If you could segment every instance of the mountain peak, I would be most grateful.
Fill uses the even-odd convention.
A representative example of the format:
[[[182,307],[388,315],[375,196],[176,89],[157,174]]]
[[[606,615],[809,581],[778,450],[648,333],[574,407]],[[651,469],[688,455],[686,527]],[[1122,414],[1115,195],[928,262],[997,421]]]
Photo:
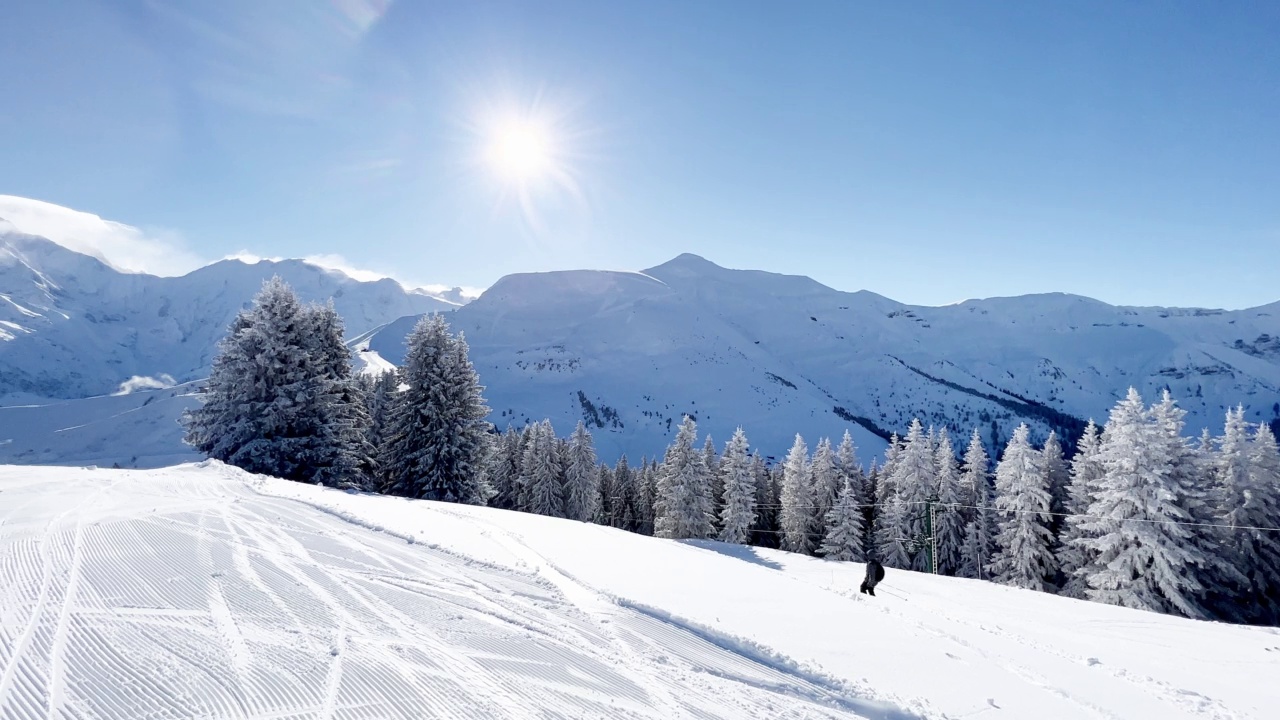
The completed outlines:
[[[671,260],[643,271],[646,274],[660,273],[664,271],[673,272],[683,275],[704,274],[725,270],[725,268],[698,255],[691,253],[682,253]]]

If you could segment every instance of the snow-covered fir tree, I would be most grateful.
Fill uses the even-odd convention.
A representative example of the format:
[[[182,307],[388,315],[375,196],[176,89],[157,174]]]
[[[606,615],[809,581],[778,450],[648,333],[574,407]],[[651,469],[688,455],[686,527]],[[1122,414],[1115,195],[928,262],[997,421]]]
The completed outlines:
[[[498,442],[496,450],[491,457],[489,477],[495,494],[490,503],[495,507],[506,509],[518,509],[521,490],[521,469],[522,457],[521,440],[522,434],[509,426]]]
[[[812,496],[814,507],[814,522],[816,527],[824,527],[826,515],[834,505],[843,485],[836,455],[829,439],[822,438],[815,449],[811,463],[810,475],[812,486]]]
[[[367,490],[373,489],[376,450],[369,439],[368,433],[371,423],[364,395],[359,382],[353,374],[350,351],[345,344],[343,322],[331,303],[303,308],[304,342],[314,367],[313,372],[317,386],[315,393],[309,399],[317,422],[319,435],[310,464],[316,469],[312,480],[328,486]]]
[[[748,442],[744,431],[739,426],[726,446],[720,465],[721,486],[723,490],[719,539],[724,542],[739,544],[747,543],[751,536],[751,528],[756,519],[755,505],[756,485],[748,452]]]
[[[187,442],[208,456],[252,472],[308,482],[325,482],[337,485],[358,485],[352,472],[366,446],[353,437],[362,409],[337,407],[335,403],[362,401],[350,377],[349,357],[344,368],[339,358],[325,354],[326,345],[310,335],[320,325],[316,311],[303,308],[289,285],[276,277],[266,282],[250,309],[239,313],[219,347],[206,388],[203,405],[184,415]]]
[[[779,547],[781,530],[779,525],[780,499],[778,489],[764,459],[756,452],[752,452],[750,466],[754,484],[755,498],[755,514],[756,518],[751,527],[751,545],[773,548]]]
[[[996,582],[1027,589],[1050,591],[1057,572],[1057,563],[1052,551],[1054,539],[1049,527],[1051,499],[1041,453],[1033,448],[1029,440],[1029,429],[1024,422],[1015,430],[996,469],[996,491],[995,508],[1000,519],[995,552],[989,570]]]
[[[890,493],[889,498],[879,505],[880,511],[876,517],[875,544],[876,557],[884,566],[903,569],[911,568],[914,540],[903,535],[899,530],[908,523],[908,508],[899,493]]]
[[[554,428],[549,420],[544,420],[531,426],[529,430],[529,438],[521,465],[521,483],[523,495],[520,509],[532,513],[554,517],[565,517],[564,474]]]
[[[614,527],[634,532],[638,531],[637,490],[634,474],[630,468],[625,454],[619,458],[613,472],[613,480],[611,500],[609,506],[609,524]]]
[[[704,441],[702,453],[710,484],[709,491],[712,501],[712,512],[713,534],[718,533],[720,528],[721,506],[723,494],[722,478],[720,472],[720,458],[716,450],[712,436],[708,434]]]
[[[638,531],[642,534],[651,536],[655,534],[655,527],[657,500],[657,477],[655,464],[643,456],[636,481],[638,518],[637,516]]]
[[[1051,501],[1051,513],[1050,528],[1055,537],[1059,535],[1065,513],[1069,491],[1070,475],[1064,454],[1062,444],[1052,429],[1041,450],[1044,470],[1047,478]]]
[[[1251,622],[1270,625],[1280,624],[1280,533],[1274,529],[1280,527],[1280,453],[1274,433],[1265,422],[1256,427],[1249,449],[1250,483],[1252,491],[1246,512],[1233,517],[1237,520],[1249,520],[1253,527],[1271,528],[1273,530],[1245,530],[1243,523],[1235,528],[1237,537],[1234,547],[1246,561],[1247,576],[1250,592],[1244,599],[1246,606],[1257,610],[1245,616]]]
[[[857,453],[857,448],[850,432],[846,429],[836,452],[836,461],[840,484],[848,478],[854,486],[855,500],[857,505],[862,506],[869,503],[869,499],[866,493],[866,478]]]
[[[468,357],[468,347],[463,336],[452,336],[442,315],[434,314],[422,317],[406,340],[408,349],[400,378],[408,387],[396,396],[381,462],[389,493],[408,497],[475,504],[483,502],[482,470],[489,426],[485,420],[489,411],[484,402],[477,374]]]
[[[892,484],[892,478],[896,471],[896,467],[903,449],[903,443],[897,433],[892,433],[885,452],[885,462],[880,466],[879,481],[875,498],[877,504],[883,504],[896,490]]]
[[[824,517],[825,534],[818,553],[830,560],[854,562],[864,562],[866,558],[863,543],[865,535],[862,509],[857,502],[857,491],[851,479],[846,477],[834,503]]]
[[[685,415],[674,441],[667,451],[658,477],[655,504],[654,535],[666,538],[706,538],[711,536],[713,530],[709,475],[703,454],[695,448],[697,434],[695,421],[690,417]]]
[[[936,435],[935,468],[937,506],[934,521],[934,532],[936,540],[938,570],[940,574],[955,575],[960,572],[963,561],[965,534],[965,516],[961,504],[960,473],[948,431],[944,426]]]
[[[1065,507],[1068,516],[1063,524],[1059,540],[1058,555],[1060,570],[1065,582],[1059,594],[1085,600],[1088,587],[1087,578],[1095,569],[1096,555],[1085,540],[1092,539],[1085,525],[1090,506],[1096,494],[1101,488],[1103,470],[1099,455],[1101,448],[1101,435],[1097,426],[1091,418],[1077,444],[1077,451],[1071,462],[1070,479]]]
[[[873,459],[864,477],[862,494],[864,507],[864,548],[868,557],[878,557],[876,550],[877,525],[880,520],[882,508],[875,504],[875,499],[878,495],[879,479],[880,470],[876,460]]]
[[[1082,527],[1087,536],[1086,545],[1097,556],[1088,573],[1086,596],[1093,600],[1127,607],[1206,618],[1197,568],[1206,562],[1189,539],[1187,513],[1179,505],[1178,491],[1171,479],[1174,469],[1161,431],[1136,390],[1131,387],[1126,397],[1115,405],[1109,416],[1098,457],[1104,474]]]
[[[360,376],[365,383],[364,392],[366,407],[370,422],[367,436],[375,452],[384,445],[386,438],[386,431],[394,396],[398,391],[400,382],[398,372],[393,369],[379,373],[375,376],[366,375]]]
[[[819,532],[813,513],[811,470],[806,443],[798,433],[783,466],[783,479],[781,491],[781,506],[780,520],[782,531],[782,549],[811,555],[816,547],[815,534]]]
[[[881,535],[877,544],[882,550],[892,545],[898,545],[911,556],[910,564],[898,565],[901,559],[899,551],[887,552],[881,560],[887,566],[909,568],[927,572],[931,569],[927,554],[921,550],[926,542],[926,502],[932,498],[935,491],[935,459],[931,441],[919,420],[914,419],[895,461],[892,475],[888,480],[893,492],[893,505],[880,529]]]
[[[1166,481],[1173,495],[1172,502],[1185,517],[1185,521],[1196,525],[1175,525],[1168,529],[1171,541],[1193,550],[1194,562],[1186,567],[1186,571],[1194,574],[1204,592],[1198,594],[1198,603],[1207,617],[1216,615],[1215,588],[1241,585],[1249,581],[1226,559],[1228,555],[1220,534],[1198,526],[1214,523],[1215,513],[1211,497],[1212,473],[1210,463],[1184,435],[1186,412],[1177,406],[1169,390],[1164,389],[1160,402],[1152,406],[1149,411],[1157,445],[1154,455],[1167,463],[1168,473]]]
[[[596,486],[598,490],[596,505],[598,511],[592,522],[603,525],[611,525],[612,510],[610,504],[615,496],[615,472],[604,463],[599,463],[597,470],[597,478]]]
[[[1218,523],[1227,527],[1219,529],[1229,563],[1245,575],[1245,581],[1235,583],[1234,604],[1220,603],[1222,612],[1233,618],[1255,622],[1271,622],[1277,612],[1277,593],[1280,589],[1280,532],[1252,529],[1280,527],[1280,500],[1277,496],[1280,479],[1280,466],[1277,462],[1274,435],[1266,425],[1260,425],[1251,438],[1242,407],[1227,412],[1225,428],[1219,443],[1214,484],[1214,492]]]
[[[564,461],[565,505],[565,517],[585,522],[594,522],[600,511],[600,490],[596,456],[592,437],[582,421],[579,421],[565,449]]]

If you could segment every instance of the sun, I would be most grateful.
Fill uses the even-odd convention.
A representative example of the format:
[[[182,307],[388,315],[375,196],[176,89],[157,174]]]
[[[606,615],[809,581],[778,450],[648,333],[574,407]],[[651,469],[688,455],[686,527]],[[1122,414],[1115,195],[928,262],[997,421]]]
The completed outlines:
[[[503,123],[495,128],[489,142],[486,158],[495,171],[509,181],[524,184],[540,179],[553,172],[555,165],[553,146],[548,132],[536,122],[522,120]]]

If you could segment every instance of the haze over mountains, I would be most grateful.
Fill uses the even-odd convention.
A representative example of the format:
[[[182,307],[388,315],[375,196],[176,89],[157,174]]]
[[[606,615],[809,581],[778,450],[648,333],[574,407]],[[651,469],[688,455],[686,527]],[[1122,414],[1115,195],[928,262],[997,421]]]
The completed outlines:
[[[869,292],[841,292],[804,277],[725,268],[689,254],[641,272],[572,271],[508,275],[470,304],[409,290],[392,280],[365,282],[297,260],[253,263],[222,261],[176,278],[121,272],[92,257],[0,227],[0,404],[36,406],[0,409],[0,460],[11,462],[111,462],[149,466],[189,457],[174,418],[194,400],[183,387],[130,397],[79,399],[113,393],[133,377],[180,383],[203,378],[226,326],[269,276],[278,273],[310,301],[333,298],[360,356],[373,366],[402,359],[404,337],[422,312],[444,311],[467,338],[498,427],[549,417],[562,433],[584,419],[593,430],[602,459],[660,453],[684,413],[695,415],[701,429],[723,442],[739,424],[764,453],[780,457],[798,431],[811,441],[852,429],[866,459],[884,449],[883,435],[904,429],[913,416],[966,436],[975,425],[994,448],[1022,421],[1030,424],[1038,442],[1052,429],[1069,435],[1090,417],[1100,419],[1131,384],[1151,398],[1167,387],[1189,412],[1188,431],[1218,425],[1226,408],[1241,402],[1253,423],[1280,419],[1280,303],[1239,311],[1117,307],[1083,297],[1055,294],[974,300],[943,307],[909,306]]]

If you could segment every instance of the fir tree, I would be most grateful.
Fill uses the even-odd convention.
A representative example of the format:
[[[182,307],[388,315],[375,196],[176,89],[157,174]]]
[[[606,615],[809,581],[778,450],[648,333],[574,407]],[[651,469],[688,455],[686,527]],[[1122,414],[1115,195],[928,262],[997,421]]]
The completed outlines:
[[[203,405],[185,414],[186,442],[208,456],[255,473],[308,482],[344,483],[350,476],[348,467],[334,467],[350,459],[343,444],[349,441],[348,428],[331,425],[342,422],[343,412],[331,405],[339,400],[319,346],[309,334],[316,326],[314,315],[304,310],[291,288],[276,276],[265,283],[250,309],[239,313],[219,347],[206,388]]]
[[[937,485],[936,495],[938,502],[933,529],[936,540],[938,572],[945,575],[956,575],[962,567],[965,541],[965,521],[961,504],[960,472],[957,466],[954,448],[945,426],[936,437],[937,446],[935,452],[935,474]]]
[[[742,544],[749,540],[751,527],[756,520],[755,503],[756,486],[750,459],[747,454],[748,444],[744,431],[739,426],[725,448],[720,469],[721,483],[723,494],[719,539],[724,542]]]
[[[1277,614],[1277,594],[1280,590],[1280,532],[1252,529],[1280,527],[1280,500],[1277,496],[1277,484],[1280,480],[1280,463],[1277,459],[1274,435],[1266,424],[1259,426],[1250,440],[1242,407],[1227,413],[1225,430],[1219,444],[1216,467],[1214,492],[1219,524],[1227,526],[1219,532],[1229,562],[1245,577],[1233,583],[1235,603],[1219,602],[1220,610],[1235,619],[1268,623]]]
[[[709,483],[709,491],[712,502],[711,510],[713,526],[713,535],[719,531],[723,493],[722,479],[720,471],[720,459],[716,451],[712,437],[709,433],[705,439],[702,453]]]
[[[1151,407],[1150,414],[1158,447],[1154,455],[1168,463],[1168,487],[1174,496],[1172,502],[1185,514],[1187,522],[1207,525],[1215,522],[1216,516],[1212,495],[1212,460],[1206,457],[1183,435],[1186,412],[1176,405],[1170,393],[1166,388],[1159,403]],[[1172,540],[1184,543],[1193,551],[1194,562],[1185,569],[1189,573],[1193,573],[1204,591],[1197,596],[1205,618],[1214,614],[1216,588],[1238,586],[1249,581],[1226,559],[1229,555],[1219,533],[1201,530],[1195,526],[1178,526],[1177,530],[1185,529],[1185,533],[1177,533]]]
[[[1070,474],[1064,457],[1062,445],[1055,432],[1051,430],[1041,451],[1051,499],[1050,509],[1053,514],[1050,521],[1050,528],[1055,537],[1059,536],[1066,508],[1069,491]]]
[[[408,497],[475,504],[483,502],[482,471],[489,427],[485,420],[489,410],[484,403],[477,375],[468,357],[468,348],[463,336],[452,336],[443,317],[433,313],[422,318],[406,340],[408,348],[401,379],[409,387],[396,396],[389,429],[389,438],[383,454],[383,464],[389,493]]]
[[[1154,421],[1136,390],[1132,388],[1111,412],[1098,454],[1104,475],[1083,527],[1088,534],[1087,547],[1098,555],[1088,579],[1088,599],[1116,605],[1195,617],[1206,617],[1197,569],[1206,562],[1190,540],[1188,529],[1180,524],[1191,520],[1179,503],[1178,489],[1172,480],[1174,466],[1163,438],[1164,431]]]
[[[655,534],[660,537],[676,539],[687,538],[708,538],[712,533],[710,483],[703,455],[693,447],[696,440],[696,424],[691,417],[685,416],[672,445],[668,449],[658,479],[655,507]]]
[[[604,463],[599,463],[597,470],[597,478],[596,486],[598,490],[596,505],[598,511],[592,521],[598,524],[611,526],[612,517],[614,512],[611,505],[616,494],[615,482],[615,472]]]
[[[1280,625],[1280,533],[1274,529],[1280,527],[1280,458],[1275,435],[1268,424],[1262,423],[1256,427],[1248,452],[1249,457],[1251,496],[1246,503],[1245,512],[1234,516],[1238,521],[1247,518],[1253,527],[1271,528],[1271,531],[1237,528],[1234,547],[1245,561],[1249,591],[1244,604],[1255,611],[1245,616],[1252,622],[1269,625]]]
[[[825,516],[825,536],[819,551],[825,558],[838,561],[861,562],[866,561],[863,544],[864,532],[862,510],[856,503],[856,490],[851,480],[846,478],[834,504]]]
[[[812,457],[810,476],[811,475],[814,522],[816,527],[824,527],[826,515],[834,505],[843,485],[843,479],[840,474],[836,455],[828,438],[821,438]]]
[[[655,524],[657,509],[657,478],[654,463],[642,457],[641,469],[637,482],[638,533],[651,536],[655,534]]]
[[[991,508],[992,492],[988,457],[979,433],[975,427],[963,460],[960,484],[962,502],[967,505],[964,550],[959,576],[978,579],[987,579],[986,567],[990,564],[994,550],[994,516]]]
[[[863,497],[864,539],[863,545],[868,558],[878,557],[876,547],[877,527],[881,520],[882,508],[873,501],[879,496],[878,490],[880,482],[879,478],[880,472],[877,462],[873,459],[864,479]]]
[[[898,544],[911,555],[911,563],[891,566],[909,568],[929,572],[927,554],[919,551],[928,540],[925,530],[926,501],[933,497],[935,485],[935,460],[931,442],[919,420],[914,419],[894,465],[893,474],[889,479],[895,501],[891,515],[887,515],[879,544],[882,548],[887,544]],[[885,557],[893,557],[892,563],[900,562],[897,550]]]
[[[531,426],[529,439],[522,462],[522,484],[524,488],[524,501],[522,509],[531,513],[553,517],[565,517],[565,504],[563,474],[557,440],[553,426],[548,419]]]
[[[521,445],[521,433],[508,426],[491,458],[491,467],[490,476],[495,494],[490,503],[495,507],[506,509],[518,509],[520,500],[522,454]]]
[[[392,369],[373,376],[366,375],[361,377],[366,379],[365,393],[366,407],[370,421],[367,436],[376,453],[386,442],[386,431],[395,394],[398,392],[400,382],[397,370]]]
[[[877,487],[876,502],[882,505],[896,490],[891,482],[895,473],[898,462],[903,449],[903,443],[897,434],[893,433],[888,442],[888,446],[885,453],[885,461],[880,468],[879,477],[880,481]]]
[[[376,469],[374,458],[377,451],[369,439],[370,417],[367,410],[366,399],[357,378],[353,375],[350,352],[345,343],[343,322],[331,303],[303,309],[304,341],[314,366],[313,372],[317,385],[316,393],[311,397],[314,413],[318,421],[318,435],[309,464],[314,468],[313,481],[332,487],[371,490]]]
[[[627,458],[625,454],[619,458],[613,473],[613,492],[610,505],[610,526],[634,532],[638,532],[638,524],[640,516],[637,509],[638,505],[637,490],[634,474],[629,467]]]
[[[812,484],[810,479],[811,471],[806,444],[798,433],[783,467],[783,481],[781,493],[781,513],[780,518],[783,534],[782,549],[803,554],[812,554],[815,548],[814,535],[818,529],[815,525],[813,513]]]
[[[751,544],[762,547],[775,548],[779,547],[781,530],[779,522],[780,510],[780,497],[776,486],[764,460],[757,452],[752,452],[750,466],[754,484],[756,519],[751,528]]]
[[[1058,554],[1060,568],[1065,581],[1060,594],[1079,599],[1085,599],[1088,587],[1087,577],[1095,571],[1096,556],[1087,540],[1093,539],[1086,528],[1087,515],[1094,498],[1101,488],[1103,469],[1099,457],[1101,438],[1099,429],[1091,418],[1077,445],[1077,451],[1071,462],[1069,486],[1064,510],[1071,514],[1066,518],[1060,539]]]
[[[565,449],[564,461],[565,503],[565,517],[584,522],[594,522],[600,511],[600,496],[599,475],[592,437],[582,421],[579,421]]]
[[[1057,572],[1057,564],[1052,552],[1053,538],[1049,528],[1051,499],[1041,453],[1033,449],[1029,441],[1029,430],[1025,423],[1016,428],[996,469],[996,493],[995,507],[1000,518],[1000,529],[996,539],[996,551],[989,569],[996,581],[1020,588],[1048,591],[1053,589],[1052,582]]]
[[[857,449],[850,432],[846,428],[836,454],[837,465],[840,481],[849,480],[853,486],[855,504],[861,507],[869,504],[871,499],[867,492],[866,485],[866,479],[857,453]]]

